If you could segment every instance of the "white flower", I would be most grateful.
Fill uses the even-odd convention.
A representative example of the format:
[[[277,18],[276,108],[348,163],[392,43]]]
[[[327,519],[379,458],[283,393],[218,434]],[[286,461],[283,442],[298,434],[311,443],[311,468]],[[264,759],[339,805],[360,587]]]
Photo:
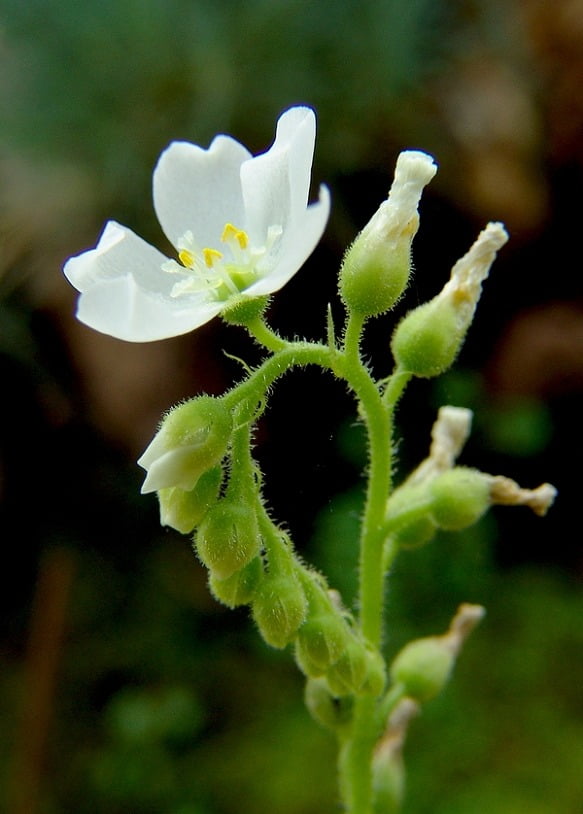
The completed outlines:
[[[330,207],[328,190],[321,186],[318,202],[307,205],[315,139],[315,113],[307,107],[294,107],[283,113],[278,121],[275,141],[268,151],[254,158],[244,146],[227,135],[218,135],[207,149],[185,142],[173,142],[161,155],[153,175],[154,208],[164,232],[177,251],[177,260],[169,259],[127,228],[113,221],[108,222],[96,247],[68,260],[63,272],[80,293],[77,315],[82,322],[102,332],[127,341],[143,342],[162,339],[191,331],[242,299],[264,296],[279,290],[299,269],[312,252],[325,229]]]

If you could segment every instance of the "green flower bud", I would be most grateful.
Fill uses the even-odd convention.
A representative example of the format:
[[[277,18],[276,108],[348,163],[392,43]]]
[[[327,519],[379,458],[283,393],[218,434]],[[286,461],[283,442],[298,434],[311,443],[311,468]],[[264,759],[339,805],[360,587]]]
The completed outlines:
[[[214,467],[201,475],[194,488],[190,491],[186,491],[180,487],[169,487],[159,490],[158,495],[160,510],[160,525],[171,527],[184,534],[191,532],[201,521],[217,498],[222,478],[222,471],[220,467]]]
[[[429,486],[433,498],[432,513],[433,518],[439,527],[446,530],[461,530],[475,524],[492,504],[490,493],[492,478],[474,469],[462,467],[456,467],[436,477]]]
[[[393,335],[391,346],[394,357],[400,367],[418,377],[434,377],[448,369],[453,363],[462,345],[472,320],[481,291],[482,283],[487,276],[498,250],[509,237],[500,223],[490,223],[482,232],[468,252],[453,267],[450,280],[436,297],[407,314],[397,327]]]
[[[367,678],[368,668],[368,656],[366,646],[361,639],[353,635],[346,642],[344,651],[341,656],[326,673],[326,679],[331,692],[339,697],[360,692]]]
[[[226,453],[232,430],[232,417],[230,411],[221,400],[208,396],[200,396],[174,408],[165,417],[158,432],[138,461],[139,465],[148,471],[141,492],[148,493],[171,487],[179,487],[186,491],[192,490],[203,473],[218,465]]]
[[[446,637],[428,637],[408,643],[396,657],[391,666],[390,673],[393,683],[403,685],[406,695],[421,703],[425,702],[438,695],[449,679],[455,659],[455,652],[448,644]]]
[[[417,208],[423,188],[434,176],[437,169],[430,156],[415,151],[405,151],[400,154],[396,166],[394,179],[388,198],[380,207],[346,253],[340,273],[339,287],[341,296],[348,309],[364,316],[373,316],[386,312],[395,304],[407,286],[411,269],[411,245],[419,223]]]
[[[323,611],[317,612],[313,615],[309,614],[307,619],[299,630],[296,645],[296,660],[301,670],[308,676],[315,677],[323,675],[329,667],[340,658],[350,634],[347,624],[338,611],[331,607],[328,612]]]
[[[420,546],[430,541],[436,533],[437,527],[431,515],[432,501],[426,483],[416,485],[404,485],[395,490],[388,501],[386,515],[387,528],[390,535],[396,538],[400,546],[404,548],[412,548]]]
[[[297,578],[292,574],[266,574],[259,587],[254,597],[252,605],[253,616],[262,636],[267,643],[276,648],[281,649],[294,640],[298,630],[305,620],[308,606],[304,591]]]
[[[260,556],[255,558],[240,570],[225,579],[219,579],[212,571],[209,575],[209,587],[213,596],[228,607],[233,608],[251,603],[263,576],[263,570]]]
[[[399,546],[404,549],[412,549],[420,547],[431,541],[435,535],[437,527],[434,521],[429,517],[423,517],[399,530],[396,535]]]
[[[315,721],[328,729],[335,731],[349,724],[352,716],[352,699],[338,699],[331,694],[324,678],[309,678],[306,683],[304,698],[306,706]]]
[[[245,505],[225,497],[209,511],[199,526],[195,539],[195,548],[200,559],[218,579],[226,579],[241,569],[259,555],[261,548],[261,541],[255,512]]]

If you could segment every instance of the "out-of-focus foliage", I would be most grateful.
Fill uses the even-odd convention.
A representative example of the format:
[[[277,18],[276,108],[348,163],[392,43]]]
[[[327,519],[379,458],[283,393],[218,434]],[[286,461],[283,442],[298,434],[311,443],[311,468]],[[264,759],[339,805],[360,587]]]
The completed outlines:
[[[442,169],[424,201],[409,306],[433,295],[486,219],[505,219],[513,237],[494,271],[457,371],[434,388],[419,382],[400,408],[402,473],[425,455],[435,407],[445,402],[474,407],[477,422],[464,461],[533,485],[547,478],[560,486],[559,502],[545,521],[500,513],[469,538],[445,538],[401,558],[389,602],[387,648],[396,649],[409,638],[441,631],[462,599],[486,604],[489,614],[463,654],[452,683],[414,725],[408,749],[410,780],[406,813],[577,814],[583,799],[578,756],[583,738],[579,502],[573,462],[579,461],[583,344],[579,234],[583,147],[581,0],[550,3],[491,0],[143,0],[0,0],[0,499],[0,528],[6,561],[1,589],[0,798],[9,797],[8,814],[18,814],[18,765],[34,767],[23,785],[41,784],[39,811],[123,814],[312,814],[335,810],[334,743],[309,720],[301,703],[301,680],[289,657],[262,647],[244,614],[225,611],[212,602],[187,542],[159,530],[154,502],[140,496],[135,458],[148,441],[162,412],[185,395],[222,391],[238,368],[218,353],[216,323],[190,337],[141,347],[116,342],[75,324],[73,296],[59,272],[64,257],[94,243],[105,218],[117,218],[164,248],[151,208],[150,173],[159,153],[172,138],[207,144],[217,131],[231,133],[257,151],[269,145],[277,113],[299,101],[317,108],[319,127],[314,178],[333,187],[333,215],[324,245],[273,305],[273,321],[284,334],[322,335],[341,253],[385,195],[396,151],[413,146],[434,152]],[[350,403],[336,386],[306,370],[281,382],[257,438],[271,503],[305,552],[351,600],[355,589],[354,533],[359,509],[358,472],[364,458]],[[55,601],[64,603],[63,628],[54,640],[55,684],[39,679],[39,654],[25,646],[48,610],[34,605],[35,585],[56,550],[71,574],[55,580]],[[366,351],[380,371],[386,369],[390,326],[380,319],[372,324]],[[251,362],[257,351],[234,329],[224,339],[228,351]]]

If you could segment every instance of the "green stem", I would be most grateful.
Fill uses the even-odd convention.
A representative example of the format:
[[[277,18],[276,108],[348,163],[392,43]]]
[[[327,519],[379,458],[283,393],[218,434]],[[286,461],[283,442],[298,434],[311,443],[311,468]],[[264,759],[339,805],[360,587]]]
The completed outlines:
[[[388,380],[383,396],[383,401],[389,409],[394,410],[399,399],[413,375],[407,371],[398,366]]]
[[[315,364],[325,369],[334,370],[334,361],[333,354],[327,346],[318,343],[306,342],[284,342],[284,346],[267,359],[244,380],[225,395],[222,400],[229,408],[234,410],[240,407],[239,417],[242,422],[255,418],[263,411],[259,406],[264,400],[267,392],[274,382],[294,366],[302,366],[310,364]]]
[[[277,352],[284,349],[289,344],[283,339],[267,324],[262,315],[260,315],[247,323],[245,326],[253,338],[261,345],[273,352]]]
[[[363,635],[375,647],[380,647],[382,628],[384,576],[383,566],[384,523],[386,504],[391,485],[392,449],[391,445],[392,415],[390,408],[384,403],[377,386],[361,359],[359,349],[364,319],[352,316],[347,321],[345,333],[344,372],[356,392],[368,433],[369,451],[369,474],[366,499],[361,532],[359,570],[359,594],[360,624]],[[342,747],[339,766],[342,786],[349,814],[370,814],[372,802],[371,762],[374,745],[378,735],[378,721],[375,699],[369,696],[356,698],[351,736]]]
[[[237,426],[233,433],[231,443],[231,458],[232,462],[231,473],[227,493],[233,498],[250,504],[254,499],[257,491],[256,486],[256,469],[251,453],[251,425],[249,421],[241,422],[237,413],[235,420]]]
[[[369,474],[361,534],[359,570],[360,574],[359,592],[360,624],[365,638],[377,648],[380,644],[382,623],[383,575],[381,566],[384,540],[383,532],[386,504],[391,487],[392,449],[391,445],[392,415],[388,407],[384,404],[376,384],[361,359],[359,351],[360,339],[364,322],[363,318],[352,316],[347,321],[345,336],[344,373],[356,393],[368,432]]]

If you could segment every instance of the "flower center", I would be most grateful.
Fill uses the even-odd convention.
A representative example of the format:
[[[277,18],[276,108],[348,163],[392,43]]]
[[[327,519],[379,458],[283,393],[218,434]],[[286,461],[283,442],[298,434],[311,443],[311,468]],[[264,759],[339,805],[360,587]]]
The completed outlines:
[[[223,245],[221,250],[211,247],[200,248],[196,245],[192,232],[188,230],[178,242],[178,261],[170,260],[162,264],[162,269],[167,272],[180,275],[181,279],[172,288],[171,297],[200,292],[205,292],[217,300],[222,301],[245,290],[262,274],[261,262],[281,235],[283,229],[279,226],[269,226],[265,246],[257,248],[251,246],[248,233],[230,223],[226,223],[219,239]]]

